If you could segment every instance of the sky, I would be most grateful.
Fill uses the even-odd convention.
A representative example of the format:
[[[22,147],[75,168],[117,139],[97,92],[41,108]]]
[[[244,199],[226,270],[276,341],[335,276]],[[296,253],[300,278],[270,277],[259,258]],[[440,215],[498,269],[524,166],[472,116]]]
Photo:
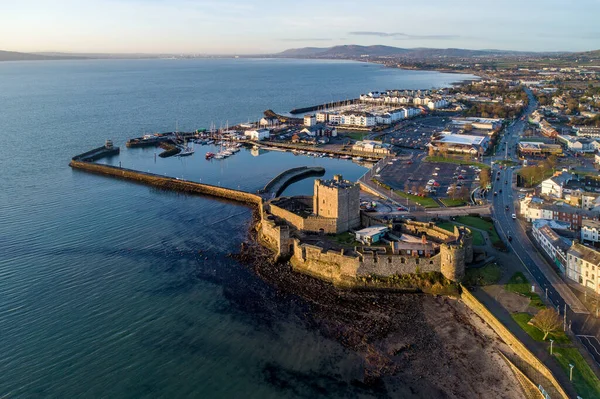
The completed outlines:
[[[231,54],[266,54],[299,47],[326,47],[351,44],[370,45],[378,44],[407,48],[423,47],[541,51],[583,51],[600,49],[600,0],[451,0],[406,1],[402,0],[306,0],[302,1],[270,0],[0,0],[0,50],[29,52],[44,51],[69,52]]]

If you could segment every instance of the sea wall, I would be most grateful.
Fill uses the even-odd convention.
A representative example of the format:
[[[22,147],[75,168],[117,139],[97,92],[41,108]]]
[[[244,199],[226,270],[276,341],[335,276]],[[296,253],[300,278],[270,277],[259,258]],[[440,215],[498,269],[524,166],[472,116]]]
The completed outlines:
[[[550,382],[559,395],[565,399],[570,398],[548,368],[530,351],[476,298],[462,285],[461,300],[475,313],[484,320],[517,355]],[[548,390],[548,385],[543,387]],[[535,383],[540,383],[534,379]]]
[[[262,206],[262,198],[258,195],[242,191],[184,180],[148,173],[107,165],[72,160],[69,165],[73,168],[78,169],[93,173],[119,178],[153,186],[161,189],[211,196],[235,201],[258,206]]]

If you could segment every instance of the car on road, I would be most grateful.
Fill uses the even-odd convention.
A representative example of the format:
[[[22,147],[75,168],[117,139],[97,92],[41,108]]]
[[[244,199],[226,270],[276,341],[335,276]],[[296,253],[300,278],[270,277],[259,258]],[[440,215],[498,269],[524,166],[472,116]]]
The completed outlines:
[[[509,207],[507,204],[505,207],[505,211],[509,211]]]
[[[494,192],[494,194],[492,195],[497,196],[498,194],[498,192]]]
[[[507,184],[507,181],[505,181],[505,184]]]
[[[511,216],[513,220],[516,220],[516,215],[513,213]]]
[[[512,242],[512,236],[508,235],[508,241],[511,242]]]
[[[499,193],[502,193],[502,189],[499,189]]]
[[[498,181],[501,179],[498,177],[495,179]]]

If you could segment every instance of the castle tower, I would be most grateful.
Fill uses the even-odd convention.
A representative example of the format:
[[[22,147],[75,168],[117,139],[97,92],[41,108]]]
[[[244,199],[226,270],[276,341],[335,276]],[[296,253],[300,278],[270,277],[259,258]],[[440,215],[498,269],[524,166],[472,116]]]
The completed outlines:
[[[448,279],[452,281],[458,282],[463,279],[465,272],[465,249],[462,245],[452,244],[443,244],[440,246],[441,266],[441,273]]]
[[[323,180],[319,179],[315,180],[313,200],[313,213],[318,216],[326,218],[336,219],[336,227],[337,233],[345,232],[360,225],[360,201],[359,196],[360,192],[360,188],[358,184],[343,179],[341,175],[335,175],[332,180]]]

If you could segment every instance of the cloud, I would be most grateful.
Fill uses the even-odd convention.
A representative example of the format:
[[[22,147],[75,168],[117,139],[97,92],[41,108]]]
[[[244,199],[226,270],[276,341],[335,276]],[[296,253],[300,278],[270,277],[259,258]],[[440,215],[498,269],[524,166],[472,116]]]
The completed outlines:
[[[457,35],[412,35],[404,33],[398,32],[389,32],[367,31],[355,31],[353,32],[349,32],[350,35],[363,36],[388,37],[393,38],[397,40],[449,40],[461,37]]]
[[[285,42],[296,42],[315,41],[330,41],[333,39],[329,38],[283,38],[278,40]]]

